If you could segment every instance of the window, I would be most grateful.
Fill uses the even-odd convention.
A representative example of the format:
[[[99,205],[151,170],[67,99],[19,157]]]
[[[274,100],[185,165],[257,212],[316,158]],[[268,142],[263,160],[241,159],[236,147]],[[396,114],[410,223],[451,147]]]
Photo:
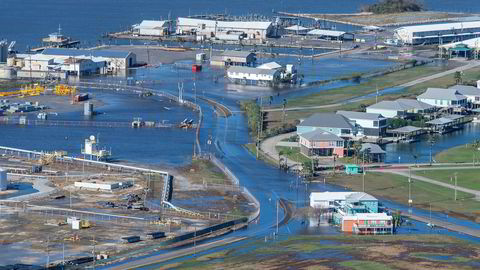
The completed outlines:
[[[343,141],[337,141],[336,144],[337,147],[344,147],[344,145]]]
[[[331,147],[335,147],[335,141],[329,141],[329,146]]]
[[[374,127],[378,127],[379,125],[379,121],[373,121],[373,125]]]

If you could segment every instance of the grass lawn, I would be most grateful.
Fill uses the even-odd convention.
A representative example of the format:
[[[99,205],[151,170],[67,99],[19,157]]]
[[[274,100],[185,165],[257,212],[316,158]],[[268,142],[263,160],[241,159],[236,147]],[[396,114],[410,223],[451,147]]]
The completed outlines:
[[[473,150],[467,146],[465,145],[464,145],[452,148],[443,151],[435,155],[435,160],[440,163],[472,163],[473,159]],[[480,160],[480,151],[477,151],[476,156],[477,162],[479,158]]]
[[[193,182],[200,184],[206,183],[215,184],[222,184],[226,183],[230,184],[231,180],[218,168],[211,162],[207,160],[193,160],[191,166],[189,166],[185,172],[186,176],[193,180]]]
[[[449,68],[429,66],[419,66],[416,67],[391,73],[386,75],[372,78],[367,81],[357,85],[348,86],[330,90],[324,91],[320,93],[294,99],[288,101],[287,107],[306,106],[312,106],[336,103],[353,97],[373,93],[378,89],[383,89],[392,87],[423,77],[447,70]]]
[[[315,106],[336,103],[355,96],[361,96],[370,93],[374,93],[377,87],[380,89],[387,88],[440,72],[445,71],[445,68],[426,66],[422,66],[396,72],[379,77],[372,78],[367,82],[358,85],[323,91],[317,94],[310,95],[294,99],[288,101],[287,107],[306,106]],[[400,98],[415,98],[415,96],[422,93],[429,87],[433,87],[446,88],[455,84],[454,73],[440,78],[432,80],[407,88],[400,92],[379,96],[378,100],[392,100]],[[310,115],[317,112],[328,112],[342,110],[360,111],[365,106],[373,105],[376,101],[374,98],[327,108],[297,111],[287,111],[286,116],[287,122],[291,123],[295,120],[308,117]],[[464,81],[480,80],[480,66],[469,70],[464,71]],[[282,112],[269,112],[268,117],[273,123],[278,123],[282,118]],[[276,127],[272,124],[267,127],[269,128]]]
[[[454,185],[455,184],[454,179],[454,173],[457,173],[457,186],[478,190],[480,190],[480,165],[478,169],[471,169],[447,170],[449,171],[443,170],[433,170],[417,171],[411,172],[421,176],[422,176],[443,182]]]
[[[300,148],[298,147],[290,147],[280,146],[276,146],[276,150],[280,153],[285,156],[287,156],[288,159],[298,162],[302,163],[305,162],[311,162],[311,159],[300,153]]]
[[[480,249],[478,245],[448,236],[426,235],[398,235],[376,236],[334,235],[280,235],[279,240],[265,239],[248,241],[238,246],[234,246],[224,250],[168,264],[154,264],[155,267],[165,269],[355,269],[413,269],[420,265],[425,269],[437,269],[441,263],[441,269],[472,269],[470,263],[476,260]],[[441,261],[434,260],[438,255],[445,256]]]
[[[429,209],[430,203],[434,211],[452,212],[456,213],[458,217],[480,221],[480,202],[473,199],[471,194],[460,192],[457,193],[457,201],[454,201],[454,190],[416,180],[411,185],[411,194],[414,206],[420,208]],[[367,172],[365,179],[365,192],[378,196],[393,200],[403,204],[408,204],[408,178],[403,176],[386,173],[371,172]],[[346,187],[353,190],[362,191],[362,175],[335,175],[337,176],[327,177],[326,181],[335,184]]]

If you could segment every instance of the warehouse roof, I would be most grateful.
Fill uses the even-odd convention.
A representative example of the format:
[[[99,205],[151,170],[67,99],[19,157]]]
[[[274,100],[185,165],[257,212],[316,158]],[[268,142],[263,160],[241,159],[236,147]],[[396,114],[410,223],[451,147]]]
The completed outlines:
[[[160,29],[166,27],[166,25],[168,21],[163,20],[159,21],[153,20],[143,20],[139,25],[135,25],[134,28],[137,29],[141,29],[139,28],[146,29]]]
[[[326,191],[328,192],[311,192],[310,196],[310,200],[311,199],[318,201],[336,201],[336,200],[340,201],[344,201],[346,198],[348,196],[356,192],[330,192]]]
[[[462,85],[455,85],[449,88],[450,89],[456,89],[459,93],[463,95],[476,96],[480,96],[480,89],[476,87],[472,86]]]
[[[272,24],[272,22],[264,21],[223,21],[217,20],[197,19],[193,18],[179,17],[177,20],[177,26],[187,26],[196,27],[203,24],[208,27],[213,28],[216,26],[218,28],[226,28],[247,29],[254,29],[265,30],[269,28]]]
[[[311,28],[307,28],[299,25],[295,25],[285,28],[285,30],[294,31],[302,31],[310,29]]]
[[[450,43],[443,45],[439,46],[446,49],[453,48],[460,44],[463,44],[469,47],[470,48],[479,48],[480,46],[480,38],[475,38],[471,39],[465,40],[458,42]]]
[[[337,111],[337,114],[340,114],[344,116],[349,119],[353,119],[370,120],[377,120],[384,119],[384,118],[381,114],[373,113],[360,112],[350,111]]]
[[[448,100],[462,100],[466,98],[466,97],[462,95],[455,89],[432,88],[428,88],[425,92],[417,97],[417,99],[427,99]]]
[[[272,76],[276,74],[278,72],[277,70],[265,69],[261,69],[252,67],[238,66],[232,66],[228,68],[227,72],[244,73],[253,74],[272,75]]]
[[[46,48],[41,54],[45,55],[64,56],[74,57],[79,56],[105,57],[106,58],[127,58],[131,53],[127,51],[115,50],[93,50],[77,49],[55,48]]]
[[[282,67],[281,65],[276,62],[269,62],[264,64],[263,64],[257,67],[257,68],[262,69],[277,69]]]
[[[342,115],[333,113],[315,113],[309,117],[299,124],[299,126],[303,126],[324,127],[339,128],[352,129],[353,127],[349,120]]]
[[[241,57],[246,58],[252,54],[254,55],[254,53],[247,51],[240,51],[228,50],[221,53],[222,56],[231,57]]]
[[[345,34],[347,32],[331,30],[317,29],[315,29],[310,31],[306,34],[310,35],[327,36],[339,37]]]
[[[298,135],[302,137],[309,141],[343,141],[343,139],[339,137],[332,133],[321,130],[314,130],[316,131],[307,132],[300,135]]]
[[[451,30],[453,29],[462,30],[470,28],[480,28],[480,21],[471,21],[469,22],[448,23],[434,24],[419,25],[407,26],[401,27],[396,29],[395,31],[404,30],[402,31],[415,32],[439,31],[446,30]]]

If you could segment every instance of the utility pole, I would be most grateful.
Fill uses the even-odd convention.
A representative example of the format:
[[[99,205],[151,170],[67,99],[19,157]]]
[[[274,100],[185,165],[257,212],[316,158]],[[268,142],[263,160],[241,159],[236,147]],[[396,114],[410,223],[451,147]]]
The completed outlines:
[[[47,245],[46,250],[47,248],[46,253],[47,251],[47,256],[46,269],[50,268],[49,267],[50,262],[49,261],[49,236],[47,236]]]
[[[408,186],[409,190],[408,193],[409,191],[408,198],[408,203],[410,207],[412,203],[411,196],[411,168],[409,165],[409,176],[408,181],[409,185]]]
[[[276,236],[278,235],[279,227],[278,228],[279,218],[279,202],[277,198],[276,209]]]
[[[365,192],[365,173],[366,175],[364,163],[365,155],[365,150],[363,151],[362,166],[362,180],[363,192]]]
[[[454,173],[455,183],[455,187],[454,191],[455,191],[454,195],[454,199],[456,202],[457,198],[457,172]]]

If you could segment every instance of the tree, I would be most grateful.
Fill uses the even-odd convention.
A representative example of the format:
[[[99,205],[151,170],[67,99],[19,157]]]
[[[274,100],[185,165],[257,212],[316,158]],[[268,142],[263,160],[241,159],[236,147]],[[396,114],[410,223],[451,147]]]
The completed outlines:
[[[358,160],[362,146],[362,142],[360,139],[359,141],[355,141],[353,144],[353,146],[355,153],[355,163],[358,163]]]
[[[303,172],[305,176],[311,176],[313,174],[312,165],[311,161],[310,160],[306,160],[302,162],[302,172]]]
[[[455,81],[457,85],[462,83],[463,79],[463,72],[459,71],[456,71],[454,74]]]
[[[362,11],[375,13],[376,14],[398,13],[403,12],[416,12],[424,10],[423,5],[416,0],[382,0],[378,2],[364,7],[363,6]]]
[[[319,223],[317,223],[319,227],[321,220],[322,216],[328,212],[328,209],[323,206],[317,206],[312,208],[312,214],[313,218]]]
[[[480,146],[480,140],[478,139],[474,140],[470,145],[471,150],[472,148],[473,154],[473,161],[472,163],[474,167],[476,163],[476,153],[478,150]]]

